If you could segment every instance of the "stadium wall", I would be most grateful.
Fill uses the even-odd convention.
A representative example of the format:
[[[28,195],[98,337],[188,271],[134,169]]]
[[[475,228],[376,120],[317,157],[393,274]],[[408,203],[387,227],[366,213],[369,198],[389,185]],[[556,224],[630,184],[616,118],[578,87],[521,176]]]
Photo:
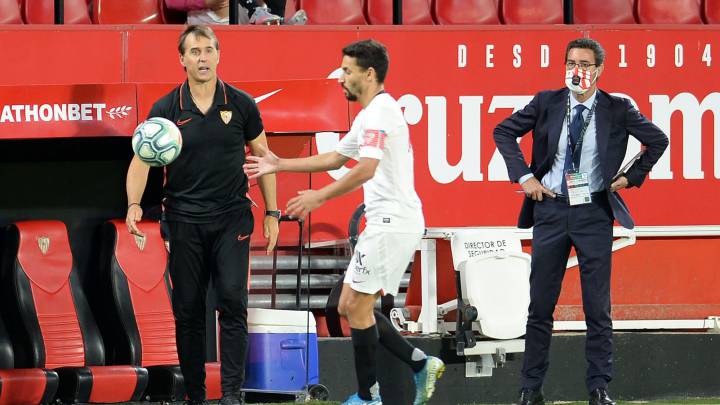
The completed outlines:
[[[680,227],[691,232],[670,237],[639,239],[637,244],[614,255],[613,303],[627,305],[622,319],[694,319],[720,315],[718,261],[718,234],[693,236],[693,227],[720,224],[720,210],[714,209],[720,193],[720,77],[718,70],[718,29],[710,26],[575,26],[447,27],[217,27],[221,48],[220,78],[233,83],[256,81],[276,84],[251,90],[255,98],[285,87],[284,81],[328,78],[337,74],[341,47],[356,39],[375,38],[388,45],[392,61],[386,88],[404,105],[415,152],[417,189],[423,201],[428,227],[514,226],[522,197],[518,186],[508,183],[505,166],[492,141],[492,128],[514,110],[523,107],[538,90],[562,87],[565,44],[572,39],[587,35],[600,41],[607,51],[606,68],[599,84],[604,90],[631,98],[641,111],[669,134],[671,144],[640,192],[631,189],[623,192],[639,227]],[[81,221],[124,215],[123,175],[130,153],[118,139],[128,135],[157,96],[184,78],[176,51],[179,26],[5,26],[0,29],[0,40],[11,60],[5,63],[0,81],[0,135],[4,191],[0,218],[3,222],[52,214]],[[266,116],[281,97],[282,91],[258,104],[273,135],[270,145],[287,156],[302,156],[331,150],[358,109],[339,99],[334,102],[348,113],[336,126],[304,127],[303,115],[296,116],[298,126],[272,129],[273,121]],[[312,242],[345,239],[347,220],[362,197],[357,193],[329,203],[312,215]],[[343,171],[282,178],[281,207],[298,189],[321,187],[339,176]],[[80,119],[71,123],[50,119],[44,122],[41,107],[54,99],[91,105],[79,108]],[[581,318],[577,272],[570,272],[560,303],[567,320]],[[315,89],[294,96],[298,111],[302,111]],[[37,115],[29,114],[18,105],[37,105]],[[638,143],[630,143],[628,158],[639,150]],[[148,200],[159,202],[159,193],[149,192]],[[531,141],[523,140],[520,145],[527,154]],[[287,234],[282,237],[288,243],[295,237]],[[61,136],[63,126],[73,130]]]

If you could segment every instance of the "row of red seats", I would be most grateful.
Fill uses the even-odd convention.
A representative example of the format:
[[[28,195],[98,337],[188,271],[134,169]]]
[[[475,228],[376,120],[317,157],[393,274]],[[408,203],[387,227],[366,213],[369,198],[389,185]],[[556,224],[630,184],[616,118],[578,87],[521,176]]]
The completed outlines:
[[[164,20],[165,17],[172,17],[172,13],[163,10],[164,0],[135,0],[131,6],[124,0],[64,0],[64,24],[117,24],[172,23],[181,21]],[[0,24],[54,24],[54,0],[0,0]]]
[[[403,0],[403,23],[407,25],[425,24],[563,24],[563,0]],[[720,0],[605,0],[598,2],[587,0],[574,0],[573,22],[580,24],[703,24],[720,24]],[[65,0],[65,24],[129,24],[152,23],[183,23],[183,17],[164,8],[164,0],[134,0],[130,7],[126,0]],[[299,8],[305,9],[308,15],[308,24],[356,25],[392,23],[392,0],[335,0],[333,5],[329,6],[326,0],[288,0],[286,16],[290,16]],[[53,24],[53,0],[0,0],[0,24],[24,23],[37,24]]]
[[[145,399],[171,401],[185,399],[184,385],[175,347],[175,333],[166,268],[167,254],[157,223],[143,222],[138,225],[147,236],[139,241],[127,232],[123,221],[114,221],[106,225],[104,236],[105,246],[97,273],[101,275],[100,282],[92,287],[103,291],[95,294],[111,301],[107,303],[94,301],[95,309],[98,304],[105,310],[95,319],[77,274],[65,225],[58,221],[26,221],[13,224],[3,236],[1,276],[2,317],[11,328],[4,328],[0,321],[0,405],[23,405],[47,403],[54,399],[67,403],[119,403]],[[208,399],[220,399],[220,368],[218,362],[206,365]]]

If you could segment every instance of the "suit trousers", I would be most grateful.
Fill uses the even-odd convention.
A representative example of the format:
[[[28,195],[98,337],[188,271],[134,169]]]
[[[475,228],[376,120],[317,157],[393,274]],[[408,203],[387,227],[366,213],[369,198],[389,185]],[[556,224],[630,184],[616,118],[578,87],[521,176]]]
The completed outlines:
[[[571,247],[575,248],[579,263],[583,306],[587,328],[585,355],[587,362],[586,384],[588,391],[607,386],[611,379],[612,369],[612,328],[610,294],[611,257],[613,216],[606,193],[593,194],[593,203],[570,207],[564,198],[546,198],[534,205],[534,222],[532,246],[532,267],[530,279],[530,302],[526,333],[526,345],[522,371],[522,384],[524,388],[539,389],[542,385],[549,366],[549,353],[553,324],[553,314],[560,292]]]
[[[207,289],[211,276],[217,293],[220,330],[221,387],[223,394],[238,392],[244,382],[245,366],[248,349],[248,328],[247,324],[249,247],[250,237],[253,227],[253,216],[248,207],[221,216],[212,223],[200,224],[168,221],[170,246],[169,269],[173,285],[172,300],[176,326],[176,339],[178,354],[188,396],[192,400],[204,400],[206,395],[205,380],[206,345],[205,310]]]

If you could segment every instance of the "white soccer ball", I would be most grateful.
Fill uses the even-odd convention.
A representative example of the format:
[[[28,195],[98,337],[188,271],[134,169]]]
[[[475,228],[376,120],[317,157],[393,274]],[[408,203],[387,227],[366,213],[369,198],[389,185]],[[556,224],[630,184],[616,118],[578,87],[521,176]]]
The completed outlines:
[[[180,154],[182,147],[182,136],[180,130],[172,121],[159,117],[152,117],[141,123],[136,128],[132,137],[132,147],[134,152],[138,158],[150,166],[157,167],[168,165],[174,161]]]

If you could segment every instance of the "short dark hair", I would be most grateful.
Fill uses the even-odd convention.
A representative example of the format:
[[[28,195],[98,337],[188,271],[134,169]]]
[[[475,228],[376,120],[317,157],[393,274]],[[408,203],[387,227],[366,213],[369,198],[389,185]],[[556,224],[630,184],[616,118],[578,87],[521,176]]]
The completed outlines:
[[[378,82],[383,84],[389,67],[389,59],[387,50],[383,44],[371,39],[353,42],[342,49],[342,53],[346,56],[356,58],[357,64],[365,70],[371,67],[375,70]]]
[[[600,43],[592,39],[588,38],[579,38],[569,42],[566,49],[565,60],[567,60],[568,55],[571,49],[576,48],[585,49],[589,49],[594,52],[595,60],[596,65],[603,65],[605,57],[605,52],[603,48]]]
[[[180,36],[178,42],[178,50],[180,55],[184,55],[185,51],[185,45],[184,43],[187,36],[191,34],[198,36],[204,37],[210,39],[214,42],[215,49],[219,51],[219,43],[216,36],[214,32],[210,27],[203,25],[188,25]]]

